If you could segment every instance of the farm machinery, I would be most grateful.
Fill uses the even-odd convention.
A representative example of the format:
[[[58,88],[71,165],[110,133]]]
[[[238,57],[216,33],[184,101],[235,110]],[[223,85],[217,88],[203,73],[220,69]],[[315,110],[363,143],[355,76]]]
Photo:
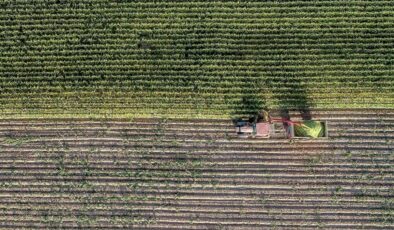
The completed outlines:
[[[278,138],[301,139],[328,138],[328,130],[327,121],[313,120],[301,120],[293,121],[289,119],[283,118],[271,118],[268,112],[264,111],[251,118],[247,119],[240,119],[236,121],[236,132],[239,138]]]

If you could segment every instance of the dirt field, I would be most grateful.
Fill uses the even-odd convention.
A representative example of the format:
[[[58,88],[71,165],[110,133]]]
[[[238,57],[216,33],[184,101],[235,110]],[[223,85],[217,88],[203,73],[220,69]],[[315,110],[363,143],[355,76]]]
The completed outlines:
[[[284,229],[317,229],[385,229],[394,228],[394,110],[347,110],[325,111],[312,111],[313,118],[328,120],[330,138],[326,140],[304,140],[290,141],[285,139],[251,140],[236,139],[231,120],[158,120],[148,119],[130,120],[0,120],[0,229],[35,228],[76,228],[109,229],[137,227],[151,229]]]

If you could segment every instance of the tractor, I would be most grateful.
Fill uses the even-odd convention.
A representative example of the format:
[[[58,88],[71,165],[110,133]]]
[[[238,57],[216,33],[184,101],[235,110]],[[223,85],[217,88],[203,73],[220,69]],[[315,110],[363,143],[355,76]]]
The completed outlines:
[[[239,119],[235,122],[236,124],[236,132],[239,138],[277,138],[300,139],[328,138],[328,128],[327,121],[313,120],[303,120],[293,121],[289,119],[279,118],[272,118],[267,111],[263,111],[254,116],[247,119]]]

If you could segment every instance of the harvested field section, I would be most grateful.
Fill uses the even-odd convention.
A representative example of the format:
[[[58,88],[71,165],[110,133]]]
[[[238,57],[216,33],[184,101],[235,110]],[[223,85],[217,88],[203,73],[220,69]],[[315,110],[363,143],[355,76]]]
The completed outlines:
[[[302,229],[314,228],[351,229],[385,229],[394,228],[393,200],[394,194],[394,110],[323,111],[313,111],[314,118],[328,120],[331,138],[326,140],[302,140],[292,141],[279,139],[255,140],[241,140],[235,138],[231,120],[173,120],[143,119],[131,121],[119,120],[0,120],[0,228],[74,228],[111,229],[137,227],[151,229],[201,228],[208,229],[243,229],[279,228]]]

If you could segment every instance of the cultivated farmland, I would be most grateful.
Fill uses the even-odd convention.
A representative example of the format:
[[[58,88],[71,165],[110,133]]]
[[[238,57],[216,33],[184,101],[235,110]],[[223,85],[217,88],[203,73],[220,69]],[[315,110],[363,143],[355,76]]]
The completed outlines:
[[[139,119],[132,122],[123,120],[102,121],[82,120],[3,120],[0,124],[0,168],[1,172],[0,203],[0,228],[78,228],[109,229],[134,227],[152,229],[292,229],[394,229],[393,195],[394,176],[394,110],[378,111],[338,111],[314,111],[314,117],[329,120],[331,139],[318,141],[302,140],[291,142],[282,139],[256,140],[235,139],[234,128],[230,120],[175,120]]]
[[[394,0],[237,1],[116,0],[0,0],[0,229],[272,229],[394,229]],[[300,112],[311,114],[313,119],[328,120],[330,138],[293,140],[276,138],[266,139],[237,139],[232,118],[256,114],[260,109],[270,109],[274,117],[289,115],[293,118],[300,118]]]
[[[272,108],[295,107],[306,104],[315,108],[393,108],[394,1],[362,1],[358,0],[342,1],[163,1],[46,0],[2,0],[0,7],[0,109],[1,117],[113,117],[117,118],[146,117],[222,118],[237,114],[245,114],[265,106]]]

